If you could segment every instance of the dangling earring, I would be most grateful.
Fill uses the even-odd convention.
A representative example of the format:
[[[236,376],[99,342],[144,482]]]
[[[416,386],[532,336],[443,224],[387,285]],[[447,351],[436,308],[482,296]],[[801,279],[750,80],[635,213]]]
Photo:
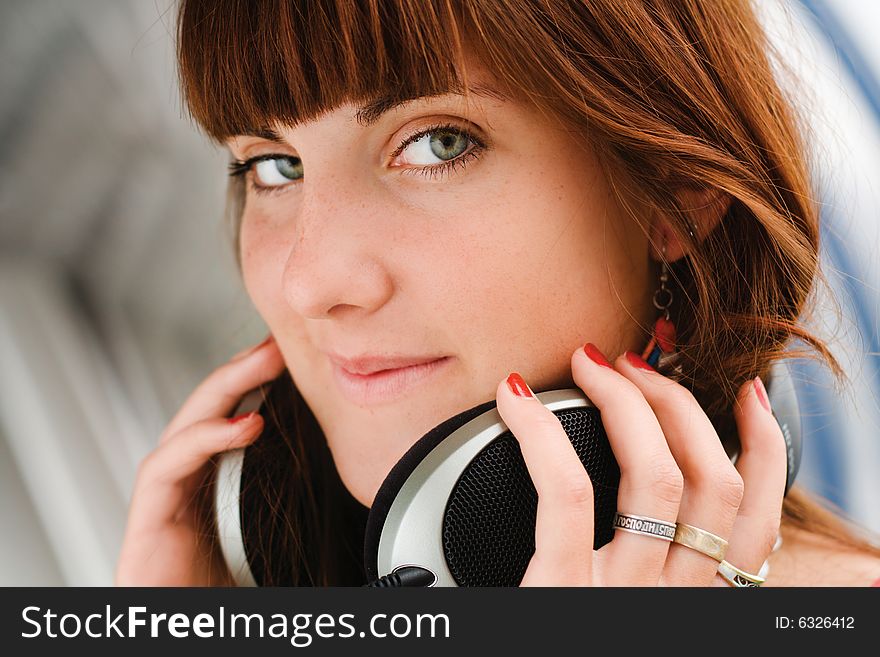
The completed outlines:
[[[670,318],[669,308],[673,301],[673,292],[666,286],[669,279],[669,268],[665,257],[666,245],[662,246],[662,269],[660,277],[660,285],[653,295],[653,305],[662,312],[655,322],[651,338],[642,354],[642,359],[656,369],[663,366],[664,362],[675,353],[677,336],[676,329]]]

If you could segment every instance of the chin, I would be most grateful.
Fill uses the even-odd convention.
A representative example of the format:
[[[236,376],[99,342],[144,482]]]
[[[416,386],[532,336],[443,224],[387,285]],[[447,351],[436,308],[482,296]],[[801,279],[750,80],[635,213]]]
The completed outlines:
[[[328,445],[341,481],[350,494],[364,506],[370,507],[382,483],[393,467],[419,436],[401,445],[387,444],[381,445],[371,437],[384,434],[380,431],[369,430],[361,432],[362,443],[354,446],[348,441],[328,440]]]
[[[356,481],[350,481],[347,477],[342,477],[343,484],[351,495],[361,504],[367,508],[371,507],[378,491],[385,478],[385,473],[378,478],[370,481],[360,479]]]

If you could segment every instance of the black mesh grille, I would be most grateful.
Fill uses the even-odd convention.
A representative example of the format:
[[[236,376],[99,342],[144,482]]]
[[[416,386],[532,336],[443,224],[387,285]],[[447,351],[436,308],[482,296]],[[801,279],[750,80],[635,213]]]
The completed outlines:
[[[443,524],[443,540],[445,555],[452,575],[459,586],[519,586],[535,547],[534,533],[537,504],[537,494],[526,467],[517,439],[508,430],[489,444],[476,456],[455,485],[448,501]],[[601,423],[598,409],[591,407],[555,411],[593,483],[595,508],[595,550],[609,542],[613,536],[612,520],[615,512],[620,473]]]

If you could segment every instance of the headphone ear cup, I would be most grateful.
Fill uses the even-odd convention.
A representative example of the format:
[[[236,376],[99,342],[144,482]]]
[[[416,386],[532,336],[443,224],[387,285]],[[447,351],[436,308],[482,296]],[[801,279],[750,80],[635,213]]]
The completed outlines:
[[[253,477],[253,455],[248,453],[249,447],[229,450],[220,454],[216,459],[217,463],[213,484],[214,516],[218,540],[227,568],[238,586],[251,587],[260,585],[263,579],[262,563],[252,564],[248,551],[248,537],[252,537],[254,531],[249,531],[249,519],[253,518],[253,509],[257,502],[251,493],[253,486],[249,483]],[[233,415],[254,411],[262,408],[261,403],[264,397],[263,390],[251,390],[242,400]]]
[[[370,514],[365,551],[365,571],[371,581],[404,565],[415,565],[432,571],[439,586],[518,586],[534,552],[537,494],[521,453],[519,442],[500,418],[493,400],[447,421],[429,432],[408,452],[383,483]],[[557,416],[593,483],[595,512],[594,550],[612,540],[620,473],[604,431],[599,412],[579,390],[569,389],[538,393],[537,398]]]
[[[787,465],[787,474],[785,491],[786,495],[793,485],[800,467],[803,448],[802,421],[795,383],[790,363],[784,359],[777,361],[771,366],[770,375],[766,383],[767,395],[773,414],[777,421],[782,432],[786,447]]]

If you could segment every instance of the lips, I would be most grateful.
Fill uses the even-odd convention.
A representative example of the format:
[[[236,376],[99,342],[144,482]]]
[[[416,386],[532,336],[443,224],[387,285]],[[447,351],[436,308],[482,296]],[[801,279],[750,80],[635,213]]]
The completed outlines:
[[[341,393],[350,401],[361,406],[374,405],[390,401],[410,393],[427,380],[440,374],[453,359],[447,356],[437,357],[375,357],[343,360],[344,365],[337,360],[330,357],[334,378]],[[352,369],[367,373],[358,373]]]
[[[388,370],[393,370],[431,363],[444,357],[443,355],[409,356],[400,355],[390,356],[379,356],[365,355],[353,358],[346,358],[330,352],[329,357],[332,362],[350,374],[363,375],[369,375]]]

